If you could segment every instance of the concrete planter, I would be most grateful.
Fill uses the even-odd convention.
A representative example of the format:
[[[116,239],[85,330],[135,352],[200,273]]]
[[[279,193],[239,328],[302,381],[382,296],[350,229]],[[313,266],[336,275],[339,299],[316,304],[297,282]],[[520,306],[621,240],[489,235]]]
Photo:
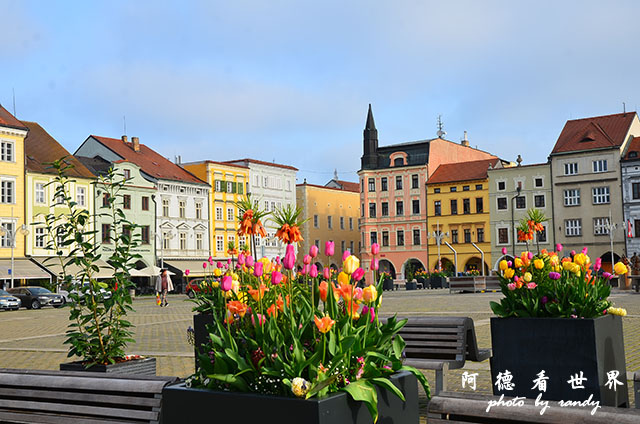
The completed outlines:
[[[611,315],[606,315],[592,319],[540,318],[491,318],[491,328],[493,355],[491,359],[491,371],[494,395],[523,396],[529,398],[536,398],[540,392],[532,388],[538,373],[543,370],[548,378],[546,392],[542,392],[542,400],[568,400],[583,401],[593,395],[593,401],[600,401],[600,405],[613,406],[628,406],[628,395],[622,323],[622,317]],[[507,370],[513,375],[514,391],[499,391],[495,384],[498,374]],[[615,370],[620,371],[616,379],[623,384],[617,386],[615,391],[605,386],[607,382],[607,372]],[[582,382],[584,389],[573,389],[567,380],[581,372],[586,379]]]
[[[99,364],[88,368],[80,361],[60,364],[60,371],[81,371],[101,373],[105,373],[115,375],[121,374],[124,375],[133,375],[156,376],[156,358],[143,358],[141,359],[135,359],[128,361],[105,365]]]

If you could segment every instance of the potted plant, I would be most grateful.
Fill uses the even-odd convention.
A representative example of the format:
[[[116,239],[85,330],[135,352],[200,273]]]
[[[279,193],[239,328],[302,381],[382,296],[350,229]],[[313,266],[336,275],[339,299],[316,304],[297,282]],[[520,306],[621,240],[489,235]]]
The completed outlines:
[[[429,275],[425,270],[421,270],[416,273],[416,280],[420,285],[421,283],[423,290],[427,286],[429,279]]]
[[[213,323],[208,327],[209,339],[199,357],[196,372],[183,384],[166,388],[163,393],[163,421],[197,422],[210,415],[210,410],[215,410],[218,417],[231,418],[241,407],[244,420],[272,417],[282,423],[305,422],[365,422],[384,417],[399,422],[418,422],[417,381],[421,382],[428,394],[428,384],[421,371],[402,365],[403,339],[397,334],[405,322],[391,318],[385,323],[378,320],[382,282],[360,289],[355,286],[365,273],[354,255],[345,259],[342,272],[333,280],[331,274],[312,265],[302,280],[294,275],[295,255],[293,244],[287,244],[284,260],[280,264],[263,258],[250,264],[245,261],[237,271],[227,269],[218,285],[214,285],[209,305]],[[312,248],[309,256],[317,255],[317,249]],[[252,408],[244,408],[251,401]]]
[[[394,285],[393,280],[390,274],[385,272],[381,272],[383,273],[380,273],[380,278],[383,284],[382,289],[385,291],[394,289]]]
[[[435,288],[441,288],[445,287],[446,283],[447,272],[443,270],[439,270],[435,269],[431,271],[430,276],[430,286],[432,289]]]
[[[69,189],[72,182],[66,175],[71,166],[63,158],[51,164],[58,174],[49,184],[54,187],[54,196],[66,205],[66,212],[61,214],[50,213],[44,216],[45,231],[49,235],[47,248],[55,253],[63,270],[62,283],[75,289],[70,292],[70,322],[65,343],[69,345],[68,357],[79,357],[76,361],[59,365],[61,370],[67,370],[156,375],[156,358],[144,358],[138,355],[126,355],[126,345],[133,340],[132,324],[126,319],[127,313],[132,310],[130,289],[134,287],[131,281],[129,271],[133,266],[133,261],[140,256],[130,251],[140,242],[140,236],[135,234],[136,225],[128,220],[120,207],[126,183],[124,176],[116,175],[112,169],[95,183],[106,195],[109,210],[104,214],[111,220],[112,230],[109,236],[114,249],[108,261],[115,271],[113,277],[106,282],[98,281],[96,276],[99,269],[96,263],[100,258],[99,244],[91,224],[94,218],[86,209],[79,207]],[[104,290],[110,292],[110,296],[103,296]],[[69,271],[73,265],[75,269],[73,273]]]
[[[621,314],[625,315],[626,311],[613,307],[608,298],[611,289],[607,281],[614,276],[606,272],[598,276],[601,264],[598,258],[593,266],[585,248],[581,253],[562,258],[562,246],[558,245],[555,253],[543,250],[537,254],[526,252],[512,262],[504,260],[499,263],[499,279],[503,297],[500,302],[491,302],[491,308],[498,317],[491,318],[491,328],[493,355],[491,359],[491,372],[494,385],[494,394],[535,398],[541,393],[542,399],[583,401],[591,396],[602,405],[628,406],[628,398]],[[548,382],[544,393],[533,382],[541,378]],[[619,275],[627,271],[623,263],[617,263],[614,270]],[[505,390],[504,377],[509,378],[511,390]]]

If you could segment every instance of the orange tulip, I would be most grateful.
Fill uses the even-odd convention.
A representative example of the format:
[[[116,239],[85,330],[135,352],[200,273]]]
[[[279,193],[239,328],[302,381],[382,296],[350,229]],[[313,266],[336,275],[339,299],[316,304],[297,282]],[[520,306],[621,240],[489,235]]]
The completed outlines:
[[[327,302],[326,301],[328,290],[328,285],[327,281],[322,281],[319,285],[319,291],[320,297],[323,302]]]
[[[341,297],[346,301],[347,301],[351,300],[352,296],[352,291],[353,289],[351,285],[346,283],[340,283],[340,285],[338,289],[337,289]]]
[[[248,293],[252,296],[255,301],[259,301],[260,299],[264,297],[264,293],[270,289],[263,284],[262,285],[261,283],[259,291],[258,289],[254,289],[248,290]]]
[[[271,317],[277,317],[277,314],[278,312],[275,304],[272,304],[267,310],[267,315],[269,315]]]
[[[326,333],[331,330],[331,329],[335,323],[335,321],[329,316],[325,315],[323,318],[319,318],[316,316],[314,316],[314,320],[316,325],[318,329],[321,333]]]
[[[279,311],[283,311],[284,303],[284,301],[281,294],[277,299],[276,304]],[[287,306],[291,305],[290,304],[290,299],[288,295],[286,297]]]
[[[227,305],[227,309],[233,314],[238,314],[241,318],[242,316],[243,318],[247,311],[248,307],[247,305],[241,302],[236,300],[237,301],[230,301]]]

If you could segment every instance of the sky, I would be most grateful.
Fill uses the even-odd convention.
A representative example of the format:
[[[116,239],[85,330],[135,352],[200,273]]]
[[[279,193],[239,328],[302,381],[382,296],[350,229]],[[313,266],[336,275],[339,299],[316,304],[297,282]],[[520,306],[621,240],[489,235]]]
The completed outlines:
[[[13,113],[13,98],[17,118],[38,122],[72,153],[91,134],[117,138],[126,133],[167,157],[181,156],[183,162],[203,160],[229,160],[247,157],[297,166],[299,183],[325,184],[337,170],[340,179],[357,181],[367,106],[371,102],[381,145],[435,138],[440,114],[449,140],[459,142],[466,130],[471,145],[511,161],[521,154],[525,164],[545,162],[566,120],[622,112],[636,109],[640,102],[638,42],[640,38],[640,2],[632,1],[329,1],[144,1],[26,1],[0,0],[1,21],[0,103]]]

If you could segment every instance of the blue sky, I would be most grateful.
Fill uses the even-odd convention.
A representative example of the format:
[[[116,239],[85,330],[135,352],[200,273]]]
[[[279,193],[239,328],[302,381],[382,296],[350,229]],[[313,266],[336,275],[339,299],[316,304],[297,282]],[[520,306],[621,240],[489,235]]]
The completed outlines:
[[[324,184],[337,168],[340,178],[356,181],[362,150],[362,134],[368,103],[372,103],[381,145],[435,137],[437,116],[441,114],[448,140],[459,141],[466,129],[472,145],[513,161],[521,153],[526,163],[544,162],[567,119],[622,112],[622,101],[633,111],[640,103],[638,42],[640,38],[639,1],[547,1],[525,2],[501,1],[321,1],[113,1],[105,2],[0,0],[3,62],[0,68],[0,102],[12,112],[12,89],[16,95],[17,118],[39,122],[72,153],[89,134],[121,137],[125,115],[128,133],[167,157],[182,156],[183,161],[232,159],[248,157],[294,165],[300,169],[297,180]]]

